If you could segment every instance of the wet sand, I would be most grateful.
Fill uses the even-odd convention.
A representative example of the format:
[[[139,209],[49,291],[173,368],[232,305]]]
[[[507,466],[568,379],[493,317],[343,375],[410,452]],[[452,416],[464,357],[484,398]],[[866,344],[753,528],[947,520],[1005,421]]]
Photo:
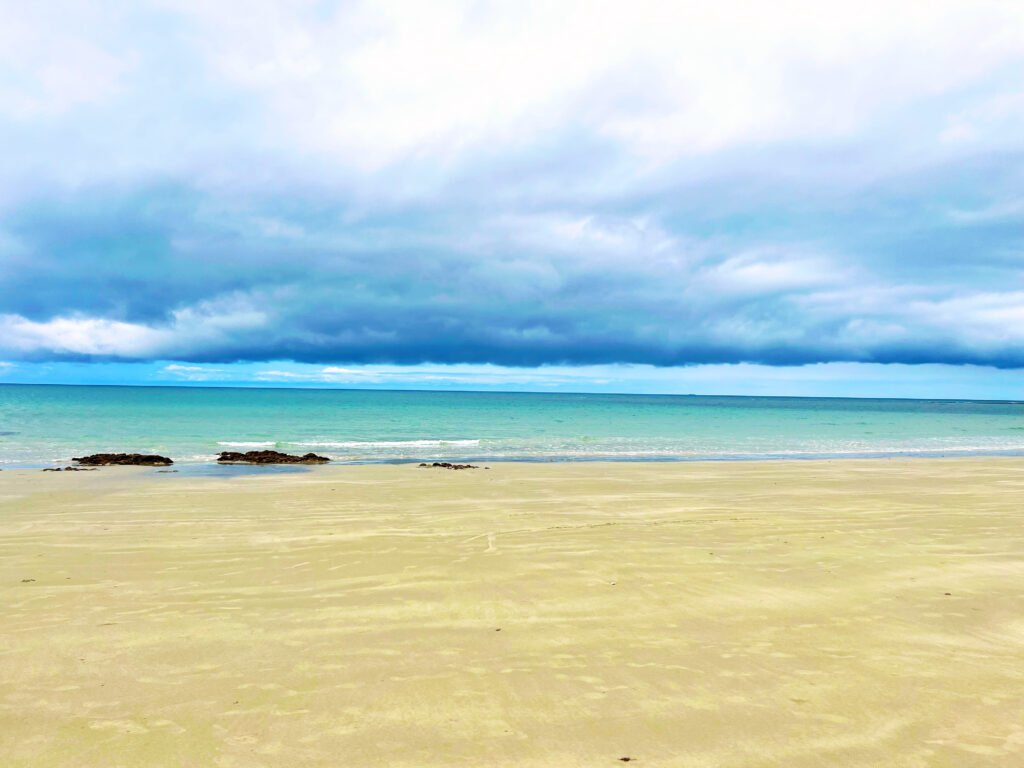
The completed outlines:
[[[89,473],[0,472],[0,762],[4,766],[290,766],[613,766],[626,756],[638,766],[1024,766],[1024,459],[984,459],[662,464],[490,465],[492,469],[453,472],[405,466],[323,467],[304,473],[222,479],[117,467]]]

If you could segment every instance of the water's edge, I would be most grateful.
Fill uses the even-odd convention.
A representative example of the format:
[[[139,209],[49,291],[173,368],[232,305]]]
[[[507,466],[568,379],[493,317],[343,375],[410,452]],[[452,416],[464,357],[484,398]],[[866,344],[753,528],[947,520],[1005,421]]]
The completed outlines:
[[[841,461],[909,458],[914,459],[936,459],[1002,457],[1024,457],[1024,450],[981,450],[977,451],[923,451],[877,452],[741,454],[732,455],[632,456],[609,455],[524,457],[484,456],[443,457],[444,461],[455,463],[491,464],[614,463],[640,464],[647,463],[744,462],[795,461]],[[425,456],[420,458],[393,458],[346,460],[332,460],[329,464],[317,465],[290,464],[274,465],[242,464],[222,464],[212,460],[177,460],[169,467],[142,467],[153,472],[170,472],[174,470],[193,476],[204,474],[261,474],[305,472],[316,466],[416,465],[442,460],[435,457]],[[56,460],[49,462],[7,462],[0,470],[36,470],[76,465],[72,462]]]

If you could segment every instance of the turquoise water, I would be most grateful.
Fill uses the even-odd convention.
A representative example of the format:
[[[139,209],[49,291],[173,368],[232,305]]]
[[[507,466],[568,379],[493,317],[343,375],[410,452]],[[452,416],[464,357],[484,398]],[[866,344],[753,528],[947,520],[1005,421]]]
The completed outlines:
[[[270,448],[291,452],[315,451],[343,461],[446,460],[612,460],[805,458],[916,454],[949,455],[996,453],[1024,454],[1024,404],[998,402],[795,398],[428,392],[203,388],[0,385],[0,465],[40,466],[88,453],[117,451],[164,454],[180,462],[211,462],[219,451]]]

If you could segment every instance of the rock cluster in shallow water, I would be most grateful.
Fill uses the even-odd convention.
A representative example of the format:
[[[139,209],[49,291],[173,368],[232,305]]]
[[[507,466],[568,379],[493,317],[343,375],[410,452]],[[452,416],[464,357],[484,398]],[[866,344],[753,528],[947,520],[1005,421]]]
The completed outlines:
[[[94,454],[83,457],[75,457],[72,461],[89,466],[124,465],[151,466],[165,466],[170,465],[174,462],[169,458],[157,455],[129,454],[120,453],[116,454]]]
[[[435,462],[431,463],[420,463],[418,467],[441,468],[453,470],[472,469],[477,469],[480,467],[469,464],[455,464],[447,462]]]
[[[317,455],[311,452],[301,456],[287,454],[272,450],[261,450],[263,451],[233,452],[227,451],[221,452],[217,460],[220,463],[280,464],[317,464],[330,462],[329,458]]]

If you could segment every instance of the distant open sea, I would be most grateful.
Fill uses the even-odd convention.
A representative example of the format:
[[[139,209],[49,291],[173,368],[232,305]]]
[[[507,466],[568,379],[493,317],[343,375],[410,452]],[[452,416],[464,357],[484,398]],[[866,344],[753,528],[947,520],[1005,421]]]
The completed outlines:
[[[93,452],[163,453],[178,462],[212,462],[221,450],[275,449],[288,452],[317,452],[343,462],[389,462],[426,460],[613,461],[864,457],[910,455],[948,456],[980,454],[1024,455],[1024,404],[1005,402],[862,399],[334,390],[18,385],[0,385],[0,466],[45,466]]]

